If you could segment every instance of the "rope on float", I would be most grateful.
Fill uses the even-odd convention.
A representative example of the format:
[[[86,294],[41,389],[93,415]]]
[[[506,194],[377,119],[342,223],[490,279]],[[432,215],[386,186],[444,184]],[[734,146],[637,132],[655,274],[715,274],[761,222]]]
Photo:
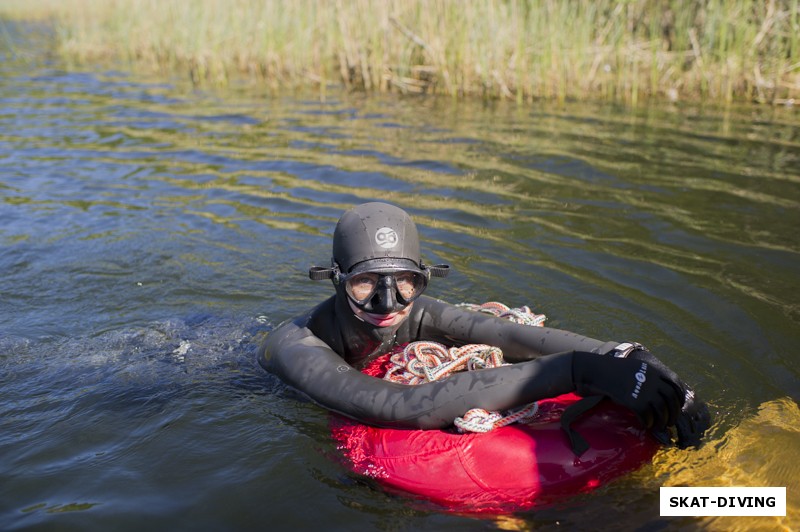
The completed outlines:
[[[418,341],[407,344],[403,350],[392,355],[390,359],[391,363],[383,379],[403,384],[416,385],[441,379],[453,373],[466,370],[471,371],[510,365],[504,362],[502,350],[496,347],[482,344],[472,344],[449,348],[439,343],[427,341]],[[524,422],[533,418],[538,411],[538,404],[535,402],[503,413],[476,408],[455,419],[454,424],[460,432],[473,432],[484,433],[515,422]],[[527,306],[512,309],[502,303],[489,302],[481,305],[463,303],[457,306],[464,307],[474,311],[486,313],[517,323],[533,326],[542,326],[546,318],[543,314],[536,314]]]

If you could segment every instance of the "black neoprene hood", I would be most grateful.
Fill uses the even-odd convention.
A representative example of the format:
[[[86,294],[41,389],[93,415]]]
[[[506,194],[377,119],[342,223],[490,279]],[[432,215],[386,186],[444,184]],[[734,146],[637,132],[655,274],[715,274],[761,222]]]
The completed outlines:
[[[418,270],[428,277],[446,277],[449,272],[449,266],[445,264],[430,266],[422,264],[418,231],[411,217],[401,208],[383,202],[372,202],[359,205],[345,212],[340,218],[335,229],[333,239],[333,253],[331,267],[310,267],[309,276],[312,280],[334,279],[334,284],[338,284],[341,275],[355,274],[367,271],[392,273],[401,270]]]
[[[405,268],[409,266],[408,261],[412,261],[415,268],[421,268],[421,261],[418,231],[412,219],[404,210],[389,204],[378,202],[372,202],[359,205],[345,212],[338,221],[333,238],[333,260],[339,267],[342,273],[350,273],[356,265],[370,260],[370,267]]]

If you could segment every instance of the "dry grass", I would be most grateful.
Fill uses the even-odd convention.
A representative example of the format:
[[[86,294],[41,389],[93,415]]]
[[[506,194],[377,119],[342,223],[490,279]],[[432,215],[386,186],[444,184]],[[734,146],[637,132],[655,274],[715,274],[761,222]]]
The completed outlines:
[[[225,83],[236,77],[246,76],[274,88],[341,85],[351,89],[531,100],[539,98],[569,99],[603,99],[635,103],[650,98],[789,103],[800,96],[800,0],[495,0],[473,1],[439,0],[294,0],[4,0],[0,12],[20,18],[46,17],[54,20],[60,52],[74,60],[123,59],[137,65],[185,72],[196,83]]]

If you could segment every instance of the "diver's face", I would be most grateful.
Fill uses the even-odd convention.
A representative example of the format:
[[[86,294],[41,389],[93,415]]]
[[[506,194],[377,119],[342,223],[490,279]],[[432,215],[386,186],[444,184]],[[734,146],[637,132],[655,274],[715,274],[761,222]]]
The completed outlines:
[[[349,305],[356,317],[362,321],[378,327],[389,327],[398,325],[404,321],[408,316],[413,306],[413,302],[409,304],[399,311],[395,311],[385,314],[368,312],[356,306],[352,300],[348,298]]]

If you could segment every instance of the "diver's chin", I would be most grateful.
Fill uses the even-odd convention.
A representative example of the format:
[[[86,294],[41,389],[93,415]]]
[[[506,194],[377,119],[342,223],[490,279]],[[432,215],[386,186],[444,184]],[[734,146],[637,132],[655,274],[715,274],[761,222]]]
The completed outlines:
[[[399,324],[406,319],[413,305],[413,303],[406,306],[403,310],[387,314],[379,314],[369,313],[359,308],[348,298],[349,305],[355,316],[360,320],[366,323],[379,327],[390,327]]]

